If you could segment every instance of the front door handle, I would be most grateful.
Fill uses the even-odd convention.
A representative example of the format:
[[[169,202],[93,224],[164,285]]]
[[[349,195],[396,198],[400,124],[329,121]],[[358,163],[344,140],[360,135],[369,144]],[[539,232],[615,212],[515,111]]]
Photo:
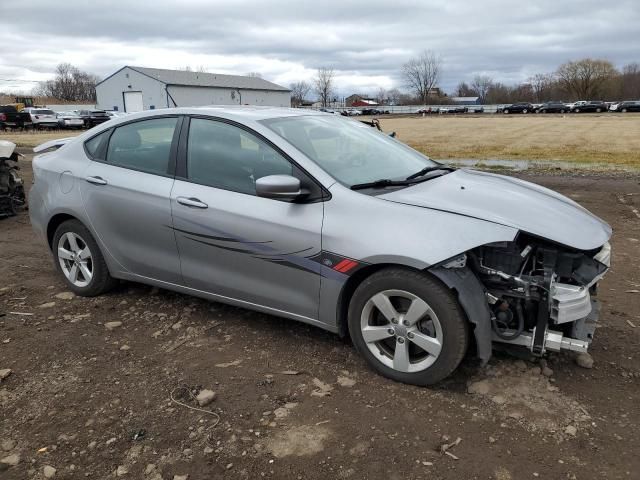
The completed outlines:
[[[99,176],[90,176],[85,178],[86,181],[93,184],[98,185],[107,185],[108,182],[106,180]]]
[[[192,198],[182,197],[177,197],[177,202],[180,204],[190,207],[205,209],[209,206],[205,203],[200,201],[199,199],[191,197]]]

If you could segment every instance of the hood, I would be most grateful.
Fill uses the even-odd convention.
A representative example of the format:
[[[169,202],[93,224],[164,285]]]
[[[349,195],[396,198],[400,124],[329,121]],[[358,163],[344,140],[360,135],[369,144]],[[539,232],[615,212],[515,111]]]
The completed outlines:
[[[389,201],[455,213],[513,227],[525,232],[580,250],[590,250],[601,247],[610,237],[612,231],[610,226],[569,198],[546,188],[515,178],[472,170],[460,169],[449,174],[402,189],[382,195],[378,197]]]

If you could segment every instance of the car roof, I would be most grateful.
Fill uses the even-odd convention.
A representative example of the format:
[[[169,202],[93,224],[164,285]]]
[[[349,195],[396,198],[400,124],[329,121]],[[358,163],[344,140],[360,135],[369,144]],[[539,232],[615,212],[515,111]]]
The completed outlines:
[[[191,107],[180,107],[164,109],[158,109],[141,112],[127,116],[127,120],[136,118],[151,117],[159,115],[176,114],[181,114],[202,115],[226,118],[241,121],[256,121],[274,118],[305,116],[326,116],[331,114],[308,109],[301,109],[277,107],[247,106],[234,105],[230,106],[213,106]]]

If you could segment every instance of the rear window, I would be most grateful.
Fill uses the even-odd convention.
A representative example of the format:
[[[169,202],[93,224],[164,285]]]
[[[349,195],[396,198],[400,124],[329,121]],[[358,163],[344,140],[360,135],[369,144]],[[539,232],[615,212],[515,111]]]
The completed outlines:
[[[91,111],[92,115],[97,116],[108,116],[106,112],[104,111]]]
[[[35,114],[50,115],[55,115],[55,112],[51,110],[45,109],[38,109],[30,111]]]

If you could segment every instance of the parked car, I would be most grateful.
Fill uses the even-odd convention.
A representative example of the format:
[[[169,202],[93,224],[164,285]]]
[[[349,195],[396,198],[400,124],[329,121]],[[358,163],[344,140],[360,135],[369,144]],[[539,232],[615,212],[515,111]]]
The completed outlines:
[[[435,111],[430,107],[427,108],[422,108],[418,110],[417,111],[416,113],[420,115],[427,114],[438,113]]]
[[[84,120],[77,113],[70,111],[66,112],[61,112],[57,113],[58,126],[61,128],[68,128],[72,129],[74,128],[78,129],[84,127]]]
[[[27,112],[17,110],[15,106],[11,105],[0,106],[0,130],[13,129],[18,129],[31,128],[33,124],[31,119],[31,115]]]
[[[505,114],[520,113],[525,114],[530,113],[534,111],[533,104],[526,102],[520,102],[509,105],[502,107],[502,113]]]
[[[109,117],[113,118],[117,118],[122,117],[127,115],[127,113],[123,112],[110,110],[106,110],[105,112]]]
[[[617,111],[618,109],[619,104],[623,102],[619,101],[616,101],[614,102],[610,102],[608,107],[609,111]]]
[[[54,256],[54,263],[70,290],[83,297],[106,293],[119,279],[140,282],[305,322],[352,338],[356,349],[376,371],[397,381],[422,385],[440,381],[456,370],[474,336],[475,353],[484,363],[490,359],[493,341],[523,346],[536,355],[563,349],[586,352],[597,321],[597,283],[609,269],[611,227],[572,200],[540,186],[507,176],[446,166],[359,122],[327,114],[294,109],[202,107],[146,111],[118,119],[72,138],[47,142],[33,150],[59,149],[34,157],[30,215],[34,230]]]
[[[484,111],[485,111],[483,106],[474,106],[470,107],[472,112],[475,113],[484,113]]]
[[[561,102],[544,102],[536,111],[536,113],[562,113],[569,112],[569,108],[565,104]]]
[[[449,106],[447,107],[441,107],[438,112],[442,114],[452,114],[467,113],[468,111],[468,107],[464,106]]]
[[[578,104],[577,102],[571,110],[572,113],[582,113],[597,112],[595,113],[605,112],[608,110],[607,105],[602,101],[590,101]]]
[[[27,108],[24,110],[30,114],[32,123],[35,128],[54,128],[58,127],[58,120],[54,111],[49,109],[41,108],[37,108]]]
[[[620,113],[635,112],[640,112],[640,101],[625,101],[618,104],[617,111],[622,112]]]
[[[95,126],[105,122],[112,118],[103,110],[81,110],[77,112],[83,120],[85,128],[91,128]]]

